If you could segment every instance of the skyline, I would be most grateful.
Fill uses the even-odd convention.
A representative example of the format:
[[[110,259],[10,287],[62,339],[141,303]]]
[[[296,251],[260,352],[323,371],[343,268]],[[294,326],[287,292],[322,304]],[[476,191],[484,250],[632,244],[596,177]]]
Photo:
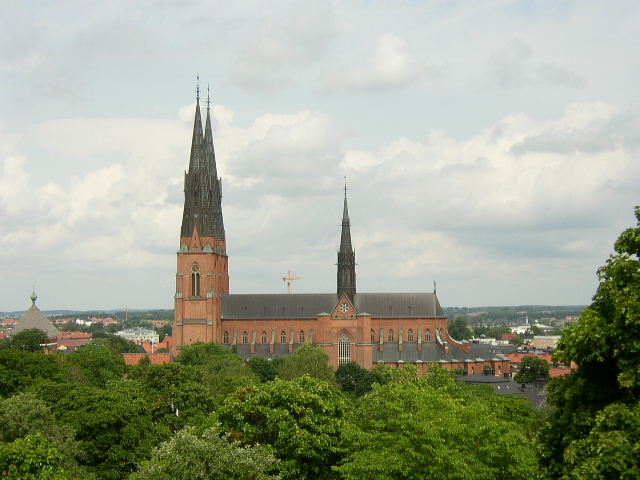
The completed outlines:
[[[596,2],[407,2],[316,2],[309,6],[279,0],[265,13],[258,2],[215,3],[192,1],[178,7],[164,1],[36,4],[9,1],[0,4],[0,245],[0,264],[3,270],[1,311],[26,310],[34,283],[40,309],[172,308],[183,199],[182,182],[189,158],[197,73],[204,91],[211,85],[214,142],[219,174],[223,180],[223,209],[232,293],[286,293],[286,271],[295,271],[294,293],[323,293],[335,291],[344,175],[347,179],[351,232],[357,260],[358,292],[432,291],[435,279],[442,306],[535,305],[587,305],[595,292],[597,267],[604,265],[620,232],[633,225],[640,173],[640,103],[634,88],[640,79],[640,65],[634,47],[640,20],[640,7],[634,1],[603,5]]]

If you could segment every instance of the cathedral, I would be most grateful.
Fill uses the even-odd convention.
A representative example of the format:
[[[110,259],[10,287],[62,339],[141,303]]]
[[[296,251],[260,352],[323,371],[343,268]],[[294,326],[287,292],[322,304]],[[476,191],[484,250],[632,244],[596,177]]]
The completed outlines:
[[[487,349],[477,351],[481,346],[458,342],[448,335],[446,319],[435,292],[415,293],[358,293],[356,286],[355,253],[351,243],[350,222],[345,188],[340,245],[337,255],[337,281],[334,293],[302,294],[237,294],[229,292],[229,275],[222,207],[221,181],[217,172],[208,98],[203,132],[199,93],[196,104],[189,164],[184,180],[184,205],[177,262],[175,302],[175,317],[173,325],[173,353],[177,354],[181,346],[199,342],[216,342],[234,348],[242,358],[249,359],[255,356],[272,358],[289,354],[305,342],[323,348],[328,355],[332,366],[353,361],[367,369],[380,362],[391,365],[416,364],[422,372],[435,363],[451,370],[461,369],[468,374],[488,372],[501,377],[509,374],[509,359]]]

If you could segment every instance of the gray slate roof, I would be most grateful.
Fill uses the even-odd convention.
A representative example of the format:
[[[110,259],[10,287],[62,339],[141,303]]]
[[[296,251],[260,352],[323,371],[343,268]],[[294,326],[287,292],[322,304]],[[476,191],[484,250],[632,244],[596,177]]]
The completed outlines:
[[[13,335],[27,329],[38,329],[46,333],[50,338],[55,337],[59,334],[59,331],[50,321],[38,308],[34,303],[31,307],[21,318],[11,331],[11,335]]]
[[[338,301],[338,294],[233,294],[222,296],[222,319],[228,319],[315,318],[321,312],[331,313]],[[355,295],[354,302],[356,309],[361,313],[369,313],[375,317],[382,318],[412,317],[421,318],[445,317],[436,295],[432,293],[361,293]]]

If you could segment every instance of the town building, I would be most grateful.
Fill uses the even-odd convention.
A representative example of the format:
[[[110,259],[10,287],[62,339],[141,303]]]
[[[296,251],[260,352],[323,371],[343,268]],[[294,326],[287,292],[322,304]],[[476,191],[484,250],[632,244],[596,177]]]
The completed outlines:
[[[337,256],[337,283],[334,293],[302,294],[232,294],[229,290],[229,267],[222,210],[222,188],[216,165],[208,98],[205,125],[203,130],[198,92],[196,105],[189,164],[184,180],[185,197],[177,259],[175,306],[172,349],[176,354],[182,346],[198,342],[217,342],[234,348],[240,356],[246,359],[256,356],[270,358],[290,354],[302,344],[308,343],[322,347],[328,353],[332,367],[352,360],[367,368],[381,362],[390,365],[415,364],[423,371],[435,363],[452,370],[458,369],[469,374],[480,373],[487,369],[499,376],[509,375],[509,359],[503,356],[481,357],[475,354],[471,344],[458,342],[449,336],[447,329],[448,319],[444,314],[435,291],[416,293],[359,293],[356,287],[355,251],[352,246],[346,188],[343,203],[340,246]]]
[[[159,334],[155,330],[139,327],[122,330],[115,333],[115,334],[127,340],[131,341],[135,343],[140,344],[147,342],[154,344],[157,344],[159,341]]]
[[[34,291],[30,298],[32,302],[31,306],[20,319],[10,332],[10,335],[14,335],[22,331],[29,329],[38,329],[42,331],[51,339],[55,339],[58,335],[59,331],[53,324],[39,309],[36,305],[37,296]]]

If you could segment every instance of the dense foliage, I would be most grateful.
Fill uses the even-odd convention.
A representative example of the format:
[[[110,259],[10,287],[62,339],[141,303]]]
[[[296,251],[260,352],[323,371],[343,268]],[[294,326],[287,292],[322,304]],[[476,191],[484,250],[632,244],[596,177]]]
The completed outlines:
[[[550,403],[557,408],[539,435],[542,462],[549,478],[578,479],[592,479],[609,478],[623,479],[640,478],[640,230],[640,207],[636,207],[637,226],[624,231],[615,243],[615,252],[598,271],[600,283],[591,305],[583,311],[580,321],[565,331],[555,355],[556,359],[567,364],[574,362],[578,365],[577,371],[565,378],[555,380],[549,385]]]

